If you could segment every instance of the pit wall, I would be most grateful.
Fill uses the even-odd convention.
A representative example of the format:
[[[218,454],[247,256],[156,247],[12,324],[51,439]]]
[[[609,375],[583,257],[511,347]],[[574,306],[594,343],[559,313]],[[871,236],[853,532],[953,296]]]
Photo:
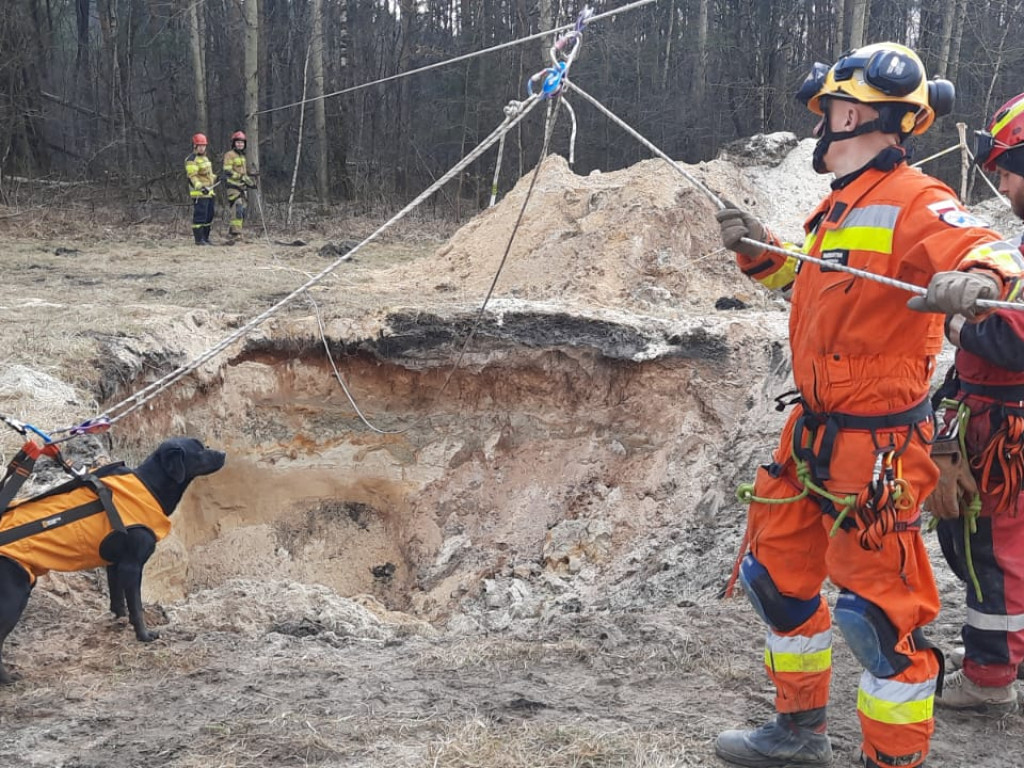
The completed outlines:
[[[502,571],[533,577],[545,572],[574,573],[587,566],[603,567],[644,537],[692,521],[699,502],[723,484],[721,450],[739,423],[747,417],[776,351],[761,343],[740,349],[747,375],[729,370],[734,362],[673,359],[639,363],[608,359],[582,351],[513,349],[490,355],[487,364],[456,370],[445,387],[450,368],[413,369],[356,355],[337,362],[359,406],[380,432],[370,430],[358,419],[323,355],[248,354],[225,365],[210,385],[167,397],[129,427],[139,455],[167,434],[192,434],[228,452],[228,463],[221,473],[195,481],[175,515],[172,535],[160,545],[146,572],[146,600],[173,601],[236,576],[285,579],[327,585],[343,596],[370,593],[388,606],[434,620],[448,616],[463,598],[479,595],[483,581]]]

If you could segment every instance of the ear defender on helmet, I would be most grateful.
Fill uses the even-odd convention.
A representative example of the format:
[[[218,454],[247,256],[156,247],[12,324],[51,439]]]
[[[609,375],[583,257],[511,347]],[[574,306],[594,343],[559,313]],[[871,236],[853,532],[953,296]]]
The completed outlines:
[[[935,113],[936,117],[941,117],[950,114],[953,109],[955,101],[955,87],[952,82],[940,78],[936,78],[928,82],[927,86],[928,92],[928,102]]]

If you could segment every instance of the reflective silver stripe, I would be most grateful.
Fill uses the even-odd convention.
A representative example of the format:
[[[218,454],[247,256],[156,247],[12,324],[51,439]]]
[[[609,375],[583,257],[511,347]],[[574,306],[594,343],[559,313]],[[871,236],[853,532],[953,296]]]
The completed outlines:
[[[1003,632],[1019,632],[1024,631],[1024,614],[1007,615],[987,614],[967,607],[966,616],[966,624],[980,630]]]
[[[793,636],[783,637],[769,632],[766,639],[766,646],[769,651],[778,654],[806,654],[815,653],[827,650],[832,647],[832,630],[830,629],[809,637],[805,636]]]
[[[839,228],[856,227],[866,227],[881,228],[893,230],[901,211],[901,207],[888,205],[870,205],[855,209],[849,213],[842,223]]]
[[[936,679],[921,683],[905,683],[876,677],[865,671],[862,674],[859,685],[860,689],[874,698],[897,704],[924,701],[935,695],[936,685]]]

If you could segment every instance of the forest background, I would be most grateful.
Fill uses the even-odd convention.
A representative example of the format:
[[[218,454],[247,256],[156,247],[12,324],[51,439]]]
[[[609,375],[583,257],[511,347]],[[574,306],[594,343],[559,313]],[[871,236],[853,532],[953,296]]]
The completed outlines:
[[[15,206],[33,179],[61,187],[85,186],[113,206],[180,200],[184,195],[183,165],[193,132],[208,133],[215,158],[228,149],[229,134],[241,128],[248,133],[250,162],[260,170],[264,193],[322,205],[347,201],[353,212],[380,212],[403,204],[446,171],[501,122],[507,102],[524,98],[527,78],[549,64],[548,37],[389,82],[334,95],[339,91],[541,32],[575,20],[580,3],[557,0],[4,0],[0,21],[0,202]],[[956,121],[977,130],[1000,103],[1024,88],[1024,0],[663,0],[597,21],[587,28],[571,79],[672,156],[691,163],[713,158],[724,143],[756,133],[789,130],[806,137],[815,120],[792,97],[814,61],[832,62],[845,49],[880,40],[897,40],[921,52],[930,76],[944,76],[957,84],[956,110],[916,142],[918,159],[957,142]],[[574,99],[579,122],[575,169],[579,173],[622,168],[650,155],[583,99]],[[489,152],[431,201],[435,214],[460,219],[475,212],[488,198],[496,158]],[[504,191],[537,162],[543,128],[540,118],[526,121],[509,134],[500,186]],[[927,168],[958,188],[961,162],[957,152]],[[552,150],[566,152],[571,122],[560,119]],[[590,0],[597,13],[628,5],[628,0]]]

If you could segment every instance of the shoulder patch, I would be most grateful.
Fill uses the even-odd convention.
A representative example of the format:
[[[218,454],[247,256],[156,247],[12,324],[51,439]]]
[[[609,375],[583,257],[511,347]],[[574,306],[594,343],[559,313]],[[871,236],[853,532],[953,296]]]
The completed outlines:
[[[959,202],[953,198],[949,198],[929,205],[926,207],[938,216],[951,211],[963,211],[963,208]]]
[[[989,223],[967,212],[961,211],[948,211],[941,214],[939,217],[943,222],[951,226],[963,228],[974,227],[990,228]]]

